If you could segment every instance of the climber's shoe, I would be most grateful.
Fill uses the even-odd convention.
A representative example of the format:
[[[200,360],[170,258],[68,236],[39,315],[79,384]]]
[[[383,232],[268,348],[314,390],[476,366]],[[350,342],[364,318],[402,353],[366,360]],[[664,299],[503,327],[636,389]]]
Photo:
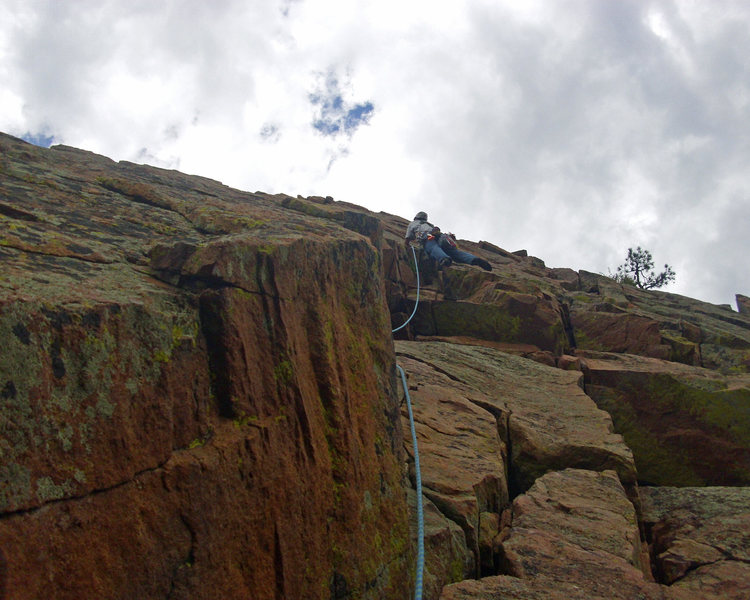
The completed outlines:
[[[451,259],[446,257],[440,260],[439,265],[441,268],[445,267],[449,267],[453,264]]]
[[[491,271],[493,269],[492,268],[489,262],[481,258],[477,258],[479,257],[473,259],[471,264],[474,265],[478,266],[487,271]]]

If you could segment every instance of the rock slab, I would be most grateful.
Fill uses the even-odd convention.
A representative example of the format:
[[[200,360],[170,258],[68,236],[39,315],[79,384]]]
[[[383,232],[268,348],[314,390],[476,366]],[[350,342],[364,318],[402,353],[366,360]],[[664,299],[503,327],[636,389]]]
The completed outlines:
[[[696,591],[706,598],[737,600],[750,597],[750,488],[707,487],[701,488],[645,487],[641,489],[644,522],[649,532],[656,569],[662,580],[676,588]]]

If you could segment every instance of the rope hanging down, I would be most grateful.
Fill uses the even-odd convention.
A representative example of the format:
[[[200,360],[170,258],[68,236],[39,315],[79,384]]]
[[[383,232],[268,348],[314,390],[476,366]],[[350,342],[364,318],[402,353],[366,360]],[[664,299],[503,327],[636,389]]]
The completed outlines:
[[[420,289],[419,271],[416,254],[414,246],[410,246],[412,251],[414,260],[416,276],[417,286],[417,296],[414,308],[412,313],[410,317],[400,326],[392,330],[392,334],[398,331],[404,327],[409,323],[416,313],[419,301]]]
[[[396,366],[400,373],[405,393],[412,437],[415,466],[415,472],[417,504],[418,543],[417,562],[417,567],[415,585],[415,600],[421,600],[422,596],[424,557],[424,525],[422,497],[421,475],[417,440],[410,398],[405,374],[402,368],[397,364]]]
[[[417,440],[410,397],[405,373],[401,366],[395,365],[400,373],[406,399],[414,452],[417,508],[418,541],[417,563],[414,599],[422,600],[424,557],[424,523],[422,497],[421,474]],[[407,325],[416,313],[419,301],[420,286],[419,277],[419,271],[415,249],[411,246],[414,260],[417,282],[417,296],[413,312],[406,322],[391,332],[394,333]]]

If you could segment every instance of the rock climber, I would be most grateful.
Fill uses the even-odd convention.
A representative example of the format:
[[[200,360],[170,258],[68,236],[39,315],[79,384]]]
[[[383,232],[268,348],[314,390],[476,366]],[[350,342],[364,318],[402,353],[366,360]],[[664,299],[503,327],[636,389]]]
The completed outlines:
[[[416,215],[413,221],[408,226],[405,238],[405,242],[407,246],[414,242],[421,244],[429,256],[436,260],[441,267],[448,267],[454,262],[478,266],[487,271],[491,271],[492,267],[489,262],[468,252],[458,249],[454,235],[450,233],[442,233],[440,229],[427,221],[427,214],[421,210]]]

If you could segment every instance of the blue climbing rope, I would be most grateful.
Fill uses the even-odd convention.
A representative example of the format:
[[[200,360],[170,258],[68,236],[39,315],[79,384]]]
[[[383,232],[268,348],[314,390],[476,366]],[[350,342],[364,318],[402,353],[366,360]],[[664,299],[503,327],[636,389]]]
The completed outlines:
[[[401,366],[397,364],[396,366],[400,373],[407,403],[413,445],[414,461],[415,461],[417,508],[418,539],[417,566],[415,585],[415,600],[421,600],[422,596],[424,557],[424,523],[422,499],[422,494],[421,475],[419,457],[417,440],[410,398],[405,373]]]
[[[422,599],[424,556],[424,523],[422,497],[421,474],[416,433],[410,397],[405,373],[401,366],[395,364],[400,373],[406,399],[413,445],[415,468],[417,506],[418,544],[417,563],[414,599],[418,600]],[[392,334],[406,326],[416,313],[419,301],[420,284],[419,279],[419,270],[415,249],[411,246],[414,260],[417,282],[417,296],[413,312],[407,321],[397,328],[392,330]]]
[[[409,323],[416,313],[419,301],[420,287],[419,273],[419,269],[418,265],[415,251],[414,246],[410,246],[413,254],[414,261],[416,274],[417,284],[417,296],[413,312],[406,322],[400,326],[392,330],[392,334],[398,331],[404,327]]]

